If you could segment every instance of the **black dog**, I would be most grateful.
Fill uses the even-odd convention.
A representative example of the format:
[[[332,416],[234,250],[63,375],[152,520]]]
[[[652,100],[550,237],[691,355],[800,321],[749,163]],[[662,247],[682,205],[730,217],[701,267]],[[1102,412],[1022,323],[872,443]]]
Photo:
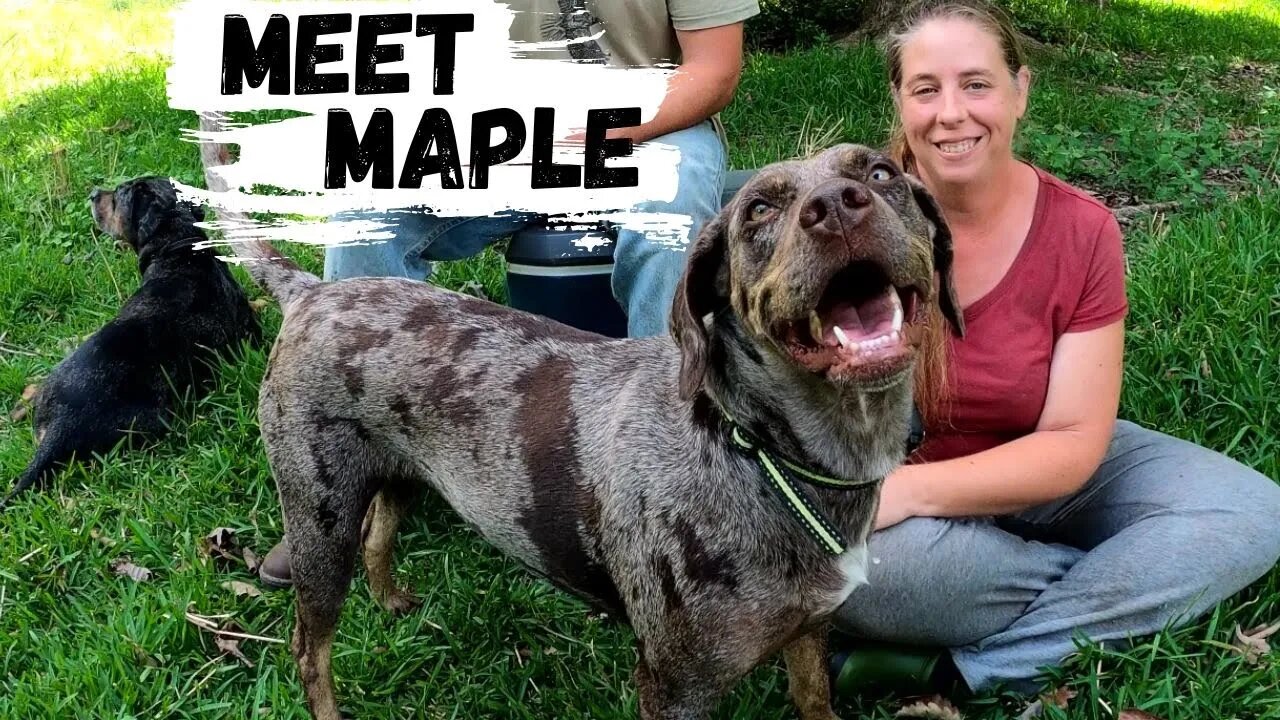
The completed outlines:
[[[189,391],[203,392],[212,376],[213,354],[246,340],[261,341],[261,328],[243,292],[225,264],[211,249],[195,250],[192,245],[208,238],[195,224],[204,218],[200,207],[179,201],[172,183],[167,178],[145,177],[125,182],[112,191],[94,190],[90,199],[97,228],[128,244],[137,254],[142,283],[117,315],[53,370],[34,400],[37,452],[1,506],[32,485],[42,482],[75,457],[86,461],[93,453],[105,453],[125,439],[154,440],[164,435],[177,398]]]

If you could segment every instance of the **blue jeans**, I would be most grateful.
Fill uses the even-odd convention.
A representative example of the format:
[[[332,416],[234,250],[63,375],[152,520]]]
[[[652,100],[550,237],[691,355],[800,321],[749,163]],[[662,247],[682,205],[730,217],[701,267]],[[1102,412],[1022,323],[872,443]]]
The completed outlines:
[[[1280,556],[1280,485],[1220,453],[1120,420],[1107,453],[1093,477],[1075,494],[1009,517],[962,519],[913,518],[870,536],[869,584],[854,591],[836,615],[836,626],[856,637],[947,648],[967,684],[977,692],[999,685],[1028,694],[1036,691],[1041,667],[1057,665],[1076,649],[1072,639],[1078,634],[1111,647],[1193,620],[1268,572]]]
[[[613,293],[628,317],[628,333],[632,338],[665,334],[674,292],[684,268],[688,246],[702,226],[719,211],[728,155],[710,120],[701,124],[654,139],[680,148],[677,194],[671,202],[645,202],[634,207],[633,211],[675,213],[690,216],[692,223],[686,244],[671,244],[651,240],[642,232],[620,226],[614,256]],[[455,260],[474,256],[494,241],[519,231],[537,219],[533,214],[513,213],[481,217],[439,217],[407,209],[384,216],[346,215],[391,223],[392,240],[370,244],[333,247],[326,250],[324,276],[327,281],[366,276],[397,276],[424,280],[430,275],[432,260]]]

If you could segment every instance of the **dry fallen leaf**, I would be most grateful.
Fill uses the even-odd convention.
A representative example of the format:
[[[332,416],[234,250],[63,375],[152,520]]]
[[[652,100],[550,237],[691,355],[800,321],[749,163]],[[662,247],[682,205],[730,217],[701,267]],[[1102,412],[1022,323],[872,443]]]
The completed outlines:
[[[1031,720],[1044,717],[1046,707],[1056,707],[1064,710],[1069,706],[1069,701],[1076,697],[1077,692],[1066,687],[1060,687],[1051,692],[1040,695],[1037,699],[1029,704],[1015,720]]]
[[[130,561],[123,559],[119,559],[111,567],[116,574],[128,577],[136,582],[145,582],[151,579],[152,571],[146,568],[136,565]]]
[[[232,592],[238,597],[248,596],[251,597],[260,597],[263,593],[254,585],[240,581],[233,580],[222,583],[222,587]]]
[[[250,548],[243,548],[242,555],[249,572],[256,574],[261,564],[261,559]]]
[[[31,403],[38,389],[37,385],[32,384],[25,387],[19,401],[12,410],[9,416],[10,420],[15,423],[22,421],[28,415]]]
[[[234,538],[234,531],[228,528],[217,528],[202,539],[202,549],[205,554],[216,560],[228,561],[234,564],[238,559],[236,555],[237,550]]]
[[[250,668],[254,668],[254,663],[248,659],[240,649],[240,640],[233,637],[215,636],[215,646],[225,654],[231,655],[238,659],[245,665]],[[233,624],[229,624],[228,627],[237,627]]]
[[[895,713],[895,718],[922,718],[928,720],[963,720],[963,716],[955,706],[948,700],[939,695],[922,698],[905,705]]]
[[[1120,711],[1116,720],[1163,720],[1159,717],[1138,709],[1131,708]]]
[[[1260,626],[1253,628],[1246,632],[1242,632],[1238,624],[1235,628],[1235,641],[1232,646],[1242,655],[1249,664],[1258,664],[1263,656],[1269,654],[1271,650],[1270,646],[1266,639],[1280,630],[1280,622],[1269,626]]]
[[[255,313],[259,313],[268,306],[269,302],[268,298],[257,298],[248,302],[251,308]]]
[[[1064,709],[1068,707],[1070,701],[1077,696],[1077,692],[1067,687],[1059,687],[1049,693],[1041,695],[1041,699],[1046,706],[1051,706]]]
[[[107,547],[111,547],[115,545],[116,541],[108,536],[102,534],[98,528],[91,528],[89,534],[92,539]]]

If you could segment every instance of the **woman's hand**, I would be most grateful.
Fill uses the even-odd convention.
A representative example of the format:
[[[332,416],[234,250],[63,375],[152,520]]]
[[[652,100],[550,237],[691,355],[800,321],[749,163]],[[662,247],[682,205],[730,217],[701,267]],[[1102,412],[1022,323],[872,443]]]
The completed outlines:
[[[878,531],[890,527],[918,514],[915,501],[911,476],[918,468],[914,466],[905,465],[898,468],[885,478],[881,486],[880,502],[873,530]]]

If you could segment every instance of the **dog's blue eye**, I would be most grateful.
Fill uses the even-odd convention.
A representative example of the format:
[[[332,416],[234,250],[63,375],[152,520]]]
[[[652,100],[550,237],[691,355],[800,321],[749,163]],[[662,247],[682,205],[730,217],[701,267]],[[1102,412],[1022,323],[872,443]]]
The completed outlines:
[[[749,219],[752,221],[760,221],[766,218],[774,209],[772,205],[764,201],[759,200],[752,203],[749,208]]]
[[[885,182],[893,178],[895,174],[891,168],[883,165],[878,165],[873,168],[869,174],[869,179],[876,182]]]

